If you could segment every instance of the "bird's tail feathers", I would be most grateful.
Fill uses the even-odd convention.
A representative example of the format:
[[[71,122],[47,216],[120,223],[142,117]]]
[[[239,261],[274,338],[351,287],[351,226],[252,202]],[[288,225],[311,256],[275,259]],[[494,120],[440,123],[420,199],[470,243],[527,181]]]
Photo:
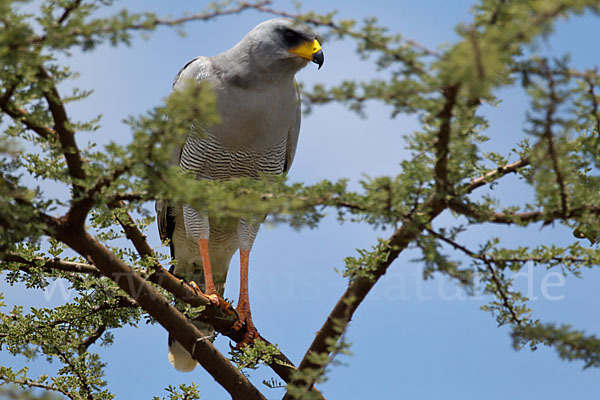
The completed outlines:
[[[191,372],[197,366],[197,361],[193,359],[188,351],[178,342],[172,338],[169,333],[168,344],[169,349],[168,358],[170,362],[178,371],[185,372]],[[209,324],[199,321],[193,321],[194,325],[200,330],[203,336],[198,340],[207,340],[214,341],[215,335],[214,328]]]

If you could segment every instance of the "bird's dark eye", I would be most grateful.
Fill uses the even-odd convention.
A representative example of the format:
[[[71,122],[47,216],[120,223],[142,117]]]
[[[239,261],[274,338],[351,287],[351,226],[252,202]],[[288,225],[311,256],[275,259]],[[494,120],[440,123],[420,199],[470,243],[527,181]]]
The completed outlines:
[[[289,29],[286,29],[283,33],[284,40],[285,40],[288,45],[293,46],[300,44],[303,40],[303,38],[301,35],[294,31]]]

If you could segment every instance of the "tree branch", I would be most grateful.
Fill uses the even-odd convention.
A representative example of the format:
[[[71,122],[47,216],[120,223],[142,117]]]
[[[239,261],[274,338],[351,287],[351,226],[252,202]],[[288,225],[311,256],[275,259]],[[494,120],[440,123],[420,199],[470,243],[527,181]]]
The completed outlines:
[[[230,15],[240,13],[248,9],[255,9],[262,6],[273,3],[269,0],[262,0],[255,3],[251,3],[242,1],[237,1],[238,6],[230,9],[218,9],[214,11],[192,14],[173,19],[160,18],[156,18],[152,20],[148,20],[141,23],[133,24],[120,28],[123,30],[150,30],[158,26],[175,26],[194,21],[205,21],[213,19],[219,16]],[[76,5],[66,7],[64,12],[57,22],[56,27],[58,27],[79,4],[81,0],[75,0]],[[28,41],[33,44],[38,44],[43,42],[47,39],[47,34],[39,36],[34,36]],[[100,31],[95,33],[100,34],[113,32],[115,28],[105,27]],[[70,35],[80,35],[85,34],[80,30],[74,29],[69,32]]]
[[[512,319],[519,327],[523,327],[523,320],[520,319],[509,298],[503,287],[501,280],[498,276],[496,271],[490,261],[486,259],[487,260],[483,260],[487,268],[490,273],[498,294],[499,294],[503,304],[504,308],[508,310]]]
[[[75,138],[75,133],[70,126],[69,119],[65,108],[52,77],[44,67],[40,65],[39,67],[40,77],[50,85],[44,92],[44,96],[54,121],[54,127],[63,150],[68,169],[71,177],[77,180],[84,180],[87,176],[83,168],[84,162],[80,154]],[[80,191],[82,190],[80,183],[74,181],[73,185]]]
[[[449,153],[452,111],[456,103],[459,85],[452,85],[444,88],[443,93],[445,100],[444,105],[439,115],[442,121],[438,134],[438,140],[436,144],[436,155],[437,159],[435,169],[436,191],[433,196],[413,213],[406,217],[402,225],[388,240],[390,250],[387,258],[376,266],[369,277],[359,277],[351,282],[332,310],[321,328],[316,335],[298,367],[299,372],[310,370],[322,370],[323,366],[318,365],[311,361],[311,356],[331,353],[328,342],[332,338],[339,339],[341,332],[345,330],[355,311],[376,283],[385,273],[390,265],[398,256],[417,236],[421,231],[447,207],[446,196],[450,187],[447,177],[447,164]],[[302,380],[293,383],[306,388],[312,388],[315,379]],[[284,400],[293,399],[289,392],[284,396]],[[412,219],[412,215],[425,215],[419,219]]]
[[[0,256],[3,261],[18,263],[25,265],[23,269],[25,272],[29,272],[31,267],[40,268],[49,272],[53,270],[68,272],[90,274],[96,276],[103,276],[101,272],[97,268],[92,265],[82,263],[63,260],[57,258],[53,259],[47,259],[43,257],[36,257],[31,260],[29,260],[15,253],[8,253],[0,255]]]
[[[451,130],[451,121],[453,109],[455,105],[459,87],[458,85],[450,85],[442,89],[445,100],[444,105],[438,116],[441,121],[441,125],[439,129],[437,141],[435,146],[436,150],[436,161],[434,169],[434,176],[436,187],[436,191],[439,196],[445,196],[450,191],[450,184],[448,180],[448,172],[447,167],[449,152],[449,146]]]
[[[505,224],[511,224],[533,222],[540,222],[549,223],[557,219],[567,219],[579,217],[587,213],[595,215],[600,215],[600,206],[592,205],[573,208],[565,215],[562,209],[547,211],[534,211],[518,213],[483,212],[469,205],[455,201],[451,201],[448,207],[458,214],[464,215],[480,223],[487,222]]]
[[[300,372],[312,369],[322,369],[321,365],[314,364],[311,360],[311,355],[329,354],[329,347],[328,343],[331,338],[339,338],[341,329],[345,330],[353,315],[356,310],[379,279],[386,273],[388,268],[399,255],[418,235],[424,228],[444,210],[445,205],[443,200],[434,195],[412,214],[407,216],[401,227],[392,234],[388,241],[390,250],[386,259],[378,264],[372,271],[369,277],[361,276],[352,281],[339,299],[316,335],[298,367]],[[309,382],[296,380],[295,384],[309,388],[314,384],[314,380]],[[283,399],[292,399],[288,392]],[[412,218],[419,215],[421,219]]]
[[[592,78],[592,74],[589,70],[583,77],[585,81],[588,85],[588,92],[590,96],[590,99],[592,103],[592,111],[591,113],[595,121],[596,134],[600,136],[600,120],[598,99],[595,93],[595,83]],[[596,72],[596,78],[597,76],[597,70]]]
[[[32,272],[28,266],[49,270],[56,270],[68,272],[87,273],[97,276],[104,276],[94,265],[56,259],[48,260],[37,256],[35,260],[29,261],[14,253],[8,253],[1,257],[5,261],[25,264],[24,272]],[[176,280],[178,287],[184,288],[174,293],[179,299],[193,306],[210,306],[210,303],[205,302],[192,291],[165,270],[160,273],[151,275],[149,280],[168,290],[174,287],[172,280]],[[241,341],[244,332],[232,331],[231,327],[235,321],[222,313],[217,309],[207,308],[202,314],[200,319],[212,324],[218,332],[237,342]],[[297,370],[293,362],[280,351],[269,367],[286,382],[291,382],[293,372]],[[121,297],[119,301],[119,307],[138,307],[137,303],[127,297]],[[93,313],[110,308],[106,306],[92,310]],[[270,341],[261,336],[260,340],[270,345]],[[91,340],[95,335],[87,339],[91,341],[86,348],[98,339]],[[60,320],[52,322],[56,324],[67,322]],[[45,264],[38,265],[36,260]]]
[[[567,193],[564,179],[556,152],[554,141],[554,135],[552,131],[552,126],[554,122],[554,116],[556,112],[556,104],[560,101],[556,92],[554,78],[549,68],[546,63],[542,63],[548,81],[549,89],[549,102],[544,123],[544,129],[543,136],[548,144],[548,150],[556,176],[557,185],[558,183],[562,212],[566,215],[568,212],[568,204]]]
[[[199,318],[204,321],[210,323],[217,331],[235,341],[236,343],[241,341],[244,333],[242,330],[236,331],[232,330],[232,326],[235,321],[232,317],[225,314],[218,307],[212,307],[209,299],[202,296],[198,296],[189,286],[184,284],[167,271],[160,264],[156,263],[153,266],[154,271],[148,278],[148,280],[159,285],[173,294],[178,298],[193,306],[205,306],[206,308],[202,313]],[[140,231],[132,217],[127,212],[125,220],[117,219],[121,225],[127,237],[133,244],[140,256],[145,257],[154,257],[154,253],[152,249],[149,245],[144,234]],[[280,351],[273,362],[268,365],[287,383],[292,381],[291,375],[296,369],[292,361],[288,358]],[[259,338],[267,344],[272,344],[262,336]]]
[[[55,21],[54,27],[55,29],[59,28],[62,24],[69,16],[74,10],[80,6],[82,0],[74,0],[72,3],[63,8],[63,12],[59,18]],[[47,37],[47,32],[40,36],[36,36],[30,41],[33,43],[40,43],[45,41]]]
[[[9,379],[6,377],[0,376],[0,380],[4,380],[5,382],[14,384],[23,387],[42,389],[49,392],[55,392],[60,393],[69,398],[74,400],[81,398],[74,395],[55,386],[39,383],[27,378],[25,379]],[[10,391],[8,394],[10,395]]]
[[[81,3],[82,0],[74,0],[72,3],[65,7],[63,13],[56,22],[56,26],[60,26],[76,8],[78,8]]]
[[[94,397],[92,393],[92,388],[89,383],[87,379],[87,375],[82,375],[78,368],[73,364],[69,357],[60,350],[57,346],[53,346],[53,347],[57,354],[59,359],[68,367],[75,376],[80,384],[80,388],[85,392],[87,400],[94,400]]]
[[[136,24],[129,27],[131,29],[147,29],[151,27],[163,25],[166,26],[174,26],[193,21],[204,21],[214,19],[215,17],[240,13],[248,9],[255,9],[267,5],[272,4],[272,0],[262,0],[255,3],[251,3],[243,1],[237,1],[238,7],[222,10],[217,10],[210,12],[197,13],[174,19],[165,19],[157,18],[152,21],[148,21],[141,24]]]
[[[91,260],[103,274],[110,278],[140,305],[144,310],[161,324],[213,377],[234,399],[265,399],[263,395],[253,386],[243,374],[208,341],[202,339],[203,335],[185,316],[171,305],[159,292],[108,249],[91,236],[83,228],[73,229],[67,224],[56,227],[56,238],[69,246],[83,256]]]
[[[502,282],[493,266],[494,261],[483,254],[479,254],[472,251],[452,240],[428,228],[427,231],[434,236],[448,244],[472,258],[477,259],[483,262],[490,273],[493,282],[502,301],[504,308],[508,310],[512,319],[516,322],[519,327],[522,327],[523,321],[518,316],[516,311],[512,305],[508,295],[504,290]]]
[[[81,344],[78,349],[78,352],[81,354],[87,351],[87,349],[99,339],[106,330],[107,328],[106,324],[102,324],[95,330],[93,334],[84,340]]]
[[[44,125],[41,125],[31,120],[28,112],[22,108],[15,108],[11,107],[10,100],[19,83],[15,83],[10,87],[8,88],[0,98],[0,110],[11,117],[15,121],[24,124],[26,128],[33,131],[41,137],[45,139],[48,139],[52,137],[56,137],[56,132],[52,129]]]
[[[496,168],[477,178],[471,180],[469,184],[464,186],[460,192],[469,193],[476,189],[503,176],[510,173],[515,173],[521,168],[529,165],[530,163],[528,158],[525,157],[512,163],[502,166]]]

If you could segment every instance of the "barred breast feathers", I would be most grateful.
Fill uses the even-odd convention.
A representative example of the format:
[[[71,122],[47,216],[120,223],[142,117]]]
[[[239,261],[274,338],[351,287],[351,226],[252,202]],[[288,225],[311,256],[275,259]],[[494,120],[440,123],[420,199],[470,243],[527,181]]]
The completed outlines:
[[[218,139],[209,134],[203,138],[193,134],[188,137],[181,153],[180,166],[186,171],[194,173],[199,179],[224,180],[239,177],[257,177],[261,174],[283,174],[285,165],[287,148],[287,137],[283,137],[279,143],[274,146],[261,151],[256,149],[240,149],[231,151],[221,144]]]

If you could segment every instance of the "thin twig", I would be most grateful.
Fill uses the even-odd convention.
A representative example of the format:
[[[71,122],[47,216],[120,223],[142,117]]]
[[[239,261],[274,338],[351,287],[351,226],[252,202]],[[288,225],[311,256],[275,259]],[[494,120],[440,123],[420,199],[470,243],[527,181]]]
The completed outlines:
[[[71,399],[79,399],[80,397],[55,386],[39,383],[29,379],[9,379],[3,376],[0,376],[0,379],[5,381],[5,382],[14,384],[23,387],[35,388],[42,389],[46,391],[55,392],[60,393],[67,397]]]
[[[78,8],[81,3],[82,0],[74,0],[72,3],[65,7],[63,13],[56,22],[56,26],[60,26],[76,8]]]
[[[82,354],[87,351],[89,347],[97,341],[107,329],[107,324],[103,324],[97,327],[97,328],[92,335],[85,339],[80,345],[78,349],[79,353]]]
[[[523,321],[518,317],[517,313],[512,305],[510,300],[503,287],[501,280],[497,275],[496,271],[493,266],[492,263],[487,260],[483,260],[488,270],[491,274],[492,279],[495,285],[502,300],[503,305],[509,312],[512,318],[517,324],[521,328],[523,325]]]
[[[66,161],[70,176],[73,180],[72,184],[76,196],[81,194],[84,189],[80,183],[86,179],[87,175],[84,169],[84,161],[79,151],[75,138],[75,133],[71,127],[67,113],[53,78],[50,74],[41,64],[39,67],[39,77],[48,84],[43,94],[53,119],[54,123],[54,129],[56,132]],[[78,223],[83,224],[86,216],[73,212],[70,216],[73,223]]]
[[[490,273],[490,275],[504,306],[509,312],[513,320],[521,327],[523,322],[518,316],[516,311],[512,305],[508,295],[505,291],[502,282],[493,266],[494,260],[489,259],[487,256],[473,252],[465,247],[439,233],[427,228],[426,230],[432,235],[450,245],[456,249],[461,251],[470,257],[480,260],[483,262]]]
[[[161,18],[156,18],[152,20],[148,20],[141,23],[133,24],[119,28],[125,31],[128,30],[150,30],[158,26],[175,26],[182,25],[188,22],[197,21],[206,21],[221,16],[237,14],[249,9],[256,9],[259,7],[272,4],[271,0],[263,0],[255,3],[243,2],[237,2],[238,6],[233,8],[216,10],[214,11],[192,14],[173,19]],[[28,41],[33,44],[39,44],[44,42],[47,38],[47,34],[39,36],[34,36]],[[106,26],[99,31],[94,33],[101,34],[113,32],[114,28]],[[68,35],[75,36],[82,35],[85,33],[77,29],[71,29]],[[90,34],[86,32],[85,35]]]
[[[69,357],[60,350],[57,346],[53,346],[59,358],[71,371],[75,376],[80,384],[80,388],[85,392],[87,400],[93,400],[94,398],[91,387],[89,383],[85,374],[82,375],[79,369],[74,365]]]
[[[15,84],[7,89],[4,94],[0,98],[0,108],[4,113],[8,115],[16,122],[22,123],[26,128],[33,131],[41,137],[45,139],[56,137],[56,133],[52,128],[38,123],[32,120],[30,115],[24,108],[13,108],[10,103],[10,99],[16,90],[17,84]]]
[[[436,161],[434,169],[434,176],[436,187],[436,191],[439,196],[445,196],[448,192],[450,184],[448,181],[448,172],[447,168],[449,153],[449,146],[451,130],[451,121],[453,109],[455,105],[459,87],[458,85],[451,85],[443,88],[443,93],[445,100],[443,107],[438,116],[441,122],[435,147],[436,149]]]
[[[584,79],[588,85],[588,92],[590,96],[590,101],[591,99],[593,109],[592,109],[591,113],[594,119],[595,119],[596,135],[600,135],[600,121],[599,106],[597,97],[595,93],[595,85],[591,72],[584,75]],[[596,78],[597,76],[597,72],[595,72]]]
[[[530,163],[528,158],[525,157],[512,163],[502,166],[496,168],[477,178],[470,180],[472,181],[461,190],[464,192],[469,193],[476,189],[505,175],[511,173],[516,173],[519,169],[529,165]]]
[[[547,107],[543,135],[548,144],[548,150],[556,176],[556,180],[559,187],[559,191],[561,203],[561,208],[565,216],[568,212],[568,204],[566,186],[556,151],[554,141],[554,135],[552,131],[552,126],[554,123],[554,116],[556,112],[556,104],[560,101],[556,92],[554,77],[549,71],[549,67],[544,63],[543,65],[548,81],[549,91],[549,98],[550,102]]]
[[[401,62],[407,65],[411,70],[419,75],[425,75],[426,71],[412,60],[406,57],[399,51],[390,48],[387,42],[383,41],[379,42],[374,40],[370,35],[352,31],[337,24],[332,19],[323,20],[316,18],[307,18],[299,14],[289,13],[284,11],[278,10],[264,6],[258,6],[254,7],[259,11],[288,18],[297,19],[318,26],[324,26],[340,33],[348,35],[356,39],[359,39],[367,43],[369,48],[376,48],[393,57],[397,61]],[[406,43],[421,50],[425,54],[431,56],[440,57],[439,53],[429,49],[413,40],[406,40]]]
[[[584,206],[573,208],[565,215],[562,209],[558,209],[549,211],[533,211],[518,213],[492,212],[487,212],[481,211],[468,204],[462,203],[455,201],[451,201],[448,207],[459,214],[464,215],[480,223],[486,222],[504,224],[510,224],[534,222],[543,222],[547,224],[557,219],[567,219],[579,217],[587,213],[595,215],[600,215],[600,206],[592,205]]]
[[[15,253],[7,253],[0,255],[0,257],[3,261],[23,264],[28,271],[30,266],[31,267],[39,268],[47,271],[54,270],[69,272],[90,274],[96,276],[102,276],[102,274],[95,266],[83,263],[68,261],[56,258],[54,259],[49,259],[42,257],[34,257],[33,259],[29,260]]]
[[[207,12],[192,14],[174,19],[168,19],[156,18],[155,20],[129,26],[130,29],[147,29],[153,26],[170,26],[181,25],[188,22],[195,21],[202,21],[211,20],[216,17],[241,13],[242,12],[248,9],[256,9],[273,3],[269,0],[263,0],[255,3],[243,2],[244,1],[237,2],[238,6],[237,7],[223,10],[216,10],[211,12]]]

